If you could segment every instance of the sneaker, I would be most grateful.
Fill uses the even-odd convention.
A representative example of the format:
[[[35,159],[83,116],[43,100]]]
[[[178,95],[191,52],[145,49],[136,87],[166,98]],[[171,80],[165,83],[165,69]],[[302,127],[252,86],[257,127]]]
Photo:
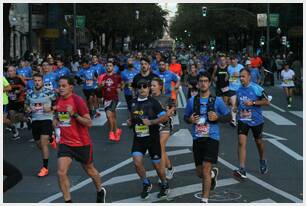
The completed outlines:
[[[287,104],[289,105],[286,107],[291,108],[291,104]]]
[[[267,160],[260,160],[260,173],[262,174],[266,174],[268,171],[267,164]]]
[[[11,139],[13,140],[17,140],[21,138],[19,135],[18,136],[14,137],[16,136],[12,136]]]
[[[20,139],[19,132],[16,126],[14,125],[13,124],[12,129],[13,137],[12,138],[13,140]]]
[[[116,136],[114,132],[109,132],[109,140],[112,141],[116,141],[117,140]]]
[[[118,128],[117,129],[115,134],[116,136],[116,141],[118,141],[119,143],[120,139],[122,133],[122,129]]]
[[[50,146],[54,149],[56,150],[57,149],[57,145],[55,135],[56,134],[52,134],[51,139]]]
[[[173,177],[175,170],[173,166],[171,170],[170,171],[167,167],[166,172],[166,179],[171,180]]]
[[[241,169],[234,170],[234,175],[239,178],[244,180],[247,179],[246,172],[243,168],[239,168]]]
[[[40,177],[43,177],[48,175],[48,169],[44,167],[42,167],[40,171],[37,175]]]
[[[213,167],[211,171],[212,175],[211,181],[211,185],[210,190],[214,190],[217,184],[218,169],[217,167]]]
[[[230,124],[232,127],[236,127],[237,125],[237,124],[235,120],[232,120]]]
[[[144,199],[148,199],[149,197],[149,193],[152,189],[152,184],[151,183],[149,184],[143,184],[143,190],[141,194],[141,198]]]
[[[31,130],[32,128],[32,119],[33,118],[29,117],[27,118],[27,122],[26,122],[28,130]]]
[[[106,193],[106,191],[104,187],[102,187],[100,192],[97,193],[97,198],[96,203],[105,203]]]
[[[20,129],[22,129],[22,130],[28,127],[26,125],[23,121],[21,122],[20,123]]]
[[[160,190],[160,191],[157,196],[159,198],[164,198],[168,196],[170,190],[169,187],[168,183],[161,185]]]
[[[208,201],[203,199],[202,200],[201,198],[200,203],[208,203]]]

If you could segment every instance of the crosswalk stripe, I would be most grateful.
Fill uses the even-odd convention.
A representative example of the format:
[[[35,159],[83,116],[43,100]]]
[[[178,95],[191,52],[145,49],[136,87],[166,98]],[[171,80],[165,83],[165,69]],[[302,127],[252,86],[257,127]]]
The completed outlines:
[[[291,111],[289,112],[301,118],[303,118],[303,111]]]
[[[179,125],[180,124],[179,117],[178,111],[175,116],[173,118],[173,125]]]
[[[102,114],[97,118],[94,118],[92,121],[93,126],[103,126],[106,122],[107,120],[105,111],[101,111],[98,113]]]
[[[284,112],[286,111],[277,106],[271,103],[270,102],[270,106],[271,106],[278,110],[282,112]]]
[[[265,199],[264,199],[253,201],[251,202],[253,203],[277,203],[275,201],[269,198]]]
[[[280,115],[273,111],[263,111],[263,113],[264,117],[273,122],[274,124],[279,125],[296,125],[296,124]]]
[[[268,141],[273,144],[280,149],[289,155],[297,160],[303,160],[303,156],[302,156],[291,149],[278,141],[279,140],[273,139],[266,139],[266,141]]]
[[[170,188],[170,192],[168,196],[169,199],[179,196],[192,193],[197,192],[202,190],[202,183],[197,183],[199,184],[194,184],[181,187],[174,188]],[[153,193],[151,193],[149,198],[146,200],[141,199],[140,196],[138,196],[130,198],[117,201],[114,202],[117,203],[134,203],[157,202],[161,200],[162,199],[157,198],[158,191]],[[232,178],[226,178],[228,179],[224,179],[218,180],[218,183],[216,187],[220,187],[227,186],[239,183],[238,181]]]

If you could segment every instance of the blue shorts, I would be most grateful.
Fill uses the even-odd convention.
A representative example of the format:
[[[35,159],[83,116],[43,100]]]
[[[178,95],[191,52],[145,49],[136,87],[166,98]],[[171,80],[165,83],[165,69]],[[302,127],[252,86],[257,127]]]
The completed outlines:
[[[3,114],[7,114],[8,112],[8,105],[3,105]]]

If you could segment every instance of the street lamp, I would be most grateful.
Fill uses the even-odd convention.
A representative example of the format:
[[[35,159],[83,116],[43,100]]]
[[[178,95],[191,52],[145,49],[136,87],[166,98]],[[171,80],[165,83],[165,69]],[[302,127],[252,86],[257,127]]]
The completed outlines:
[[[138,21],[139,17],[139,10],[137,10],[135,11],[136,15],[136,18]]]

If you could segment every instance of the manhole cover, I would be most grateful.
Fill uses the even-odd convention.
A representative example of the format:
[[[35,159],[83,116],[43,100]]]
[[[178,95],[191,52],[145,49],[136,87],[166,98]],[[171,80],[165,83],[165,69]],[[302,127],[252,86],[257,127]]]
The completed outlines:
[[[240,199],[242,196],[242,195],[237,193],[231,192],[224,190],[220,190],[218,191],[214,191],[210,192],[209,200],[211,201],[222,202],[227,202]],[[193,196],[199,199],[203,198],[202,197],[202,192],[198,192],[200,193],[197,193]]]

